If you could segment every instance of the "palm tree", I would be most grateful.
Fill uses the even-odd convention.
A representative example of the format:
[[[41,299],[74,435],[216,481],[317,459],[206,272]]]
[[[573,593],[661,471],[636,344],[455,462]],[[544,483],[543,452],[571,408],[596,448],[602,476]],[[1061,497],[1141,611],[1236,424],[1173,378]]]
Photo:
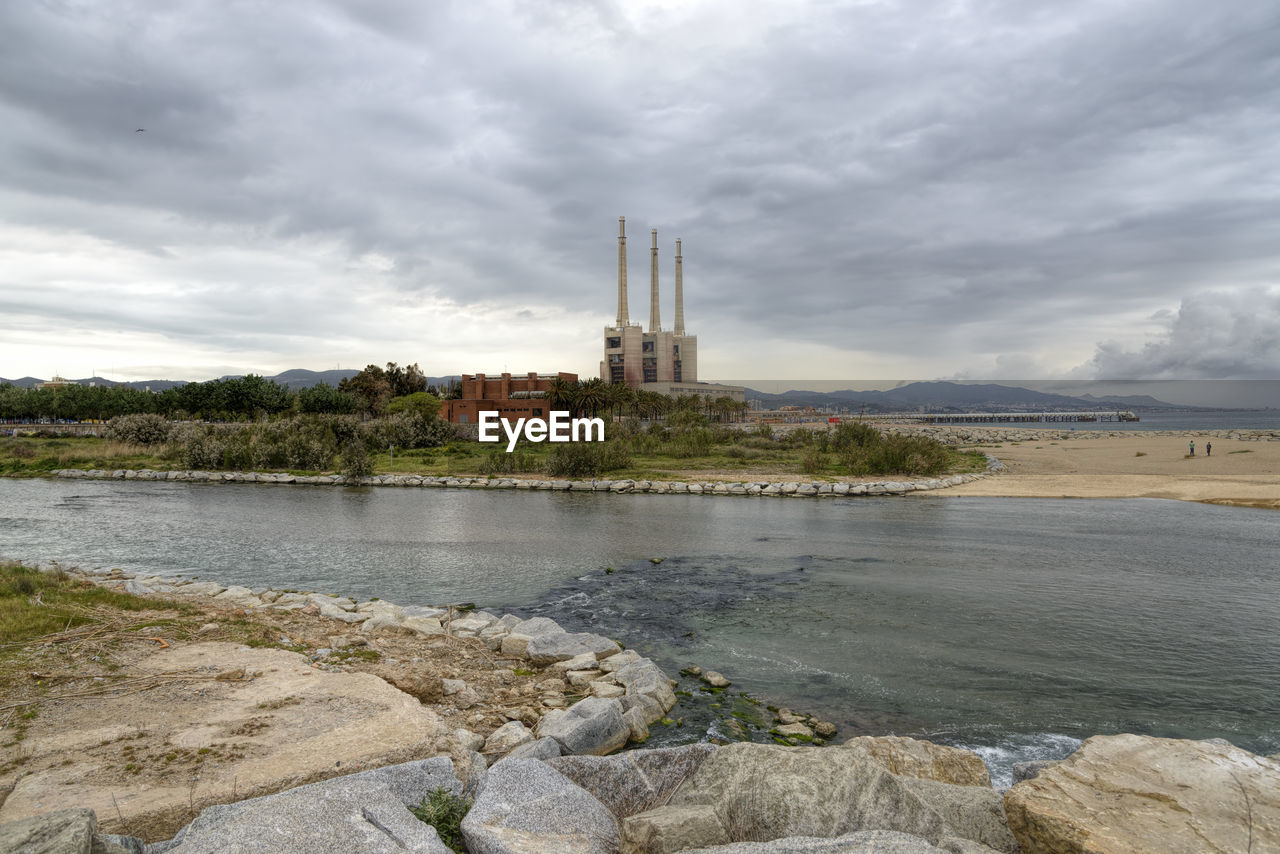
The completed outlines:
[[[595,417],[597,413],[607,403],[608,385],[604,381],[598,378],[592,378],[580,383],[577,399],[578,408],[590,417]]]
[[[567,408],[571,405],[577,383],[558,376],[550,381],[545,397],[549,411]]]

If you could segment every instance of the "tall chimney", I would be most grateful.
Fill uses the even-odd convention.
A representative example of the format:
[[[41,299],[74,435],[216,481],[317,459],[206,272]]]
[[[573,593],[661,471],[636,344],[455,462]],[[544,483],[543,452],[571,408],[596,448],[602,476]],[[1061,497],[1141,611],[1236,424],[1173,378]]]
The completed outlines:
[[[618,274],[618,302],[617,327],[623,327],[629,323],[628,310],[627,281],[626,245],[625,230],[625,217],[619,216]]]
[[[682,262],[681,245],[681,240],[677,238],[676,243],[675,270],[675,325],[674,334],[678,336],[685,335],[683,300]]]
[[[649,333],[655,333],[660,331],[659,292],[658,277],[658,259],[657,230],[652,228],[651,233],[652,242],[651,247],[651,308]]]

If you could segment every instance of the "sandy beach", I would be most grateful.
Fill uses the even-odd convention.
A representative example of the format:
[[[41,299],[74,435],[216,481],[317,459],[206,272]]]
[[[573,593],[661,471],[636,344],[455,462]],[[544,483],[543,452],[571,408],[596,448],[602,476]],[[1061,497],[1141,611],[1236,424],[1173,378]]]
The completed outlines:
[[[1015,442],[994,440],[983,448],[1006,464],[1008,471],[935,494],[967,496],[1110,498],[1162,498],[1280,509],[1280,441],[1237,440],[1193,432],[1174,435],[1141,433],[1092,437],[1082,430],[1069,437]],[[1189,442],[1195,440],[1195,457],[1188,456]],[[1205,442],[1212,442],[1212,455],[1205,455]]]

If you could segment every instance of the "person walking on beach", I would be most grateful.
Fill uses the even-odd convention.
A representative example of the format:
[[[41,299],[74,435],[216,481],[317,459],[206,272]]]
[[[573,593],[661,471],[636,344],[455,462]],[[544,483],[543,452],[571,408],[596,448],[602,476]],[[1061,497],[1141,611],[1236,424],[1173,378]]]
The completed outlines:
[[[1189,445],[1189,456],[1195,456],[1195,445],[1194,440],[1190,440]]]
[[[1212,446],[1211,442],[1206,442],[1205,449],[1207,457],[1211,455]]]

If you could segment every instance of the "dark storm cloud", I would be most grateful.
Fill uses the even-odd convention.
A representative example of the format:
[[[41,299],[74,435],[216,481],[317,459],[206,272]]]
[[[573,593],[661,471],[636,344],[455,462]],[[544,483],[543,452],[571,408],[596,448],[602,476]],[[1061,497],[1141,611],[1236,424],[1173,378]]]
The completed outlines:
[[[633,318],[647,316],[648,229],[657,226],[668,324],[674,238],[685,238],[687,317],[709,350],[730,337],[804,338],[844,349],[932,357],[940,374],[1014,353],[1075,352],[1058,367],[1074,365],[1124,326],[1180,304],[1225,303],[1279,280],[1280,10],[1269,0],[1214,4],[1161,0],[1139,3],[782,4],[745,15],[734,5],[349,3],[6,4],[0,8],[0,209],[9,223],[88,235],[162,259],[201,247],[248,244],[257,252],[304,252],[318,241],[353,262],[375,255],[391,268],[378,281],[411,300],[424,293],[452,305],[564,306],[612,317],[616,216],[628,216]],[[320,326],[333,321],[334,300],[251,299],[261,283],[235,281],[235,270],[185,271],[173,300],[193,287],[188,304],[122,305],[113,323],[216,340],[233,324]],[[1150,370],[1220,373],[1230,365],[1197,361],[1194,347],[1181,360],[1148,359]],[[1134,336],[1098,351],[1097,370],[1110,370],[1143,339]],[[1196,323],[1233,329],[1234,315],[1206,313]],[[38,293],[19,301],[38,314]]]

